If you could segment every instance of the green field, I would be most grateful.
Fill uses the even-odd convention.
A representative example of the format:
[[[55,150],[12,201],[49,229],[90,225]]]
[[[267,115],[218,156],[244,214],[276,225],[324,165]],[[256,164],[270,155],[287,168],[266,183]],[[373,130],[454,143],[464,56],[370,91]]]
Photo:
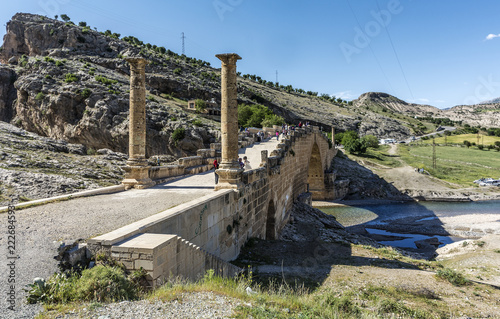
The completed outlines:
[[[476,134],[463,134],[459,135],[452,135],[446,137],[446,144],[463,144],[463,141],[466,140],[472,143],[481,144],[486,146],[489,145],[493,145],[496,141],[500,141],[500,137],[495,136],[479,135],[479,141]],[[435,138],[435,144],[445,144],[445,136]],[[418,143],[432,144],[432,139],[427,140],[422,140]]]
[[[479,150],[474,147],[469,148],[453,146],[436,146],[436,169],[433,169],[432,155],[433,151],[431,145],[417,146],[404,146],[400,145],[399,150],[401,157],[408,165],[418,168],[423,168],[433,176],[447,181],[465,186],[471,186],[475,185],[473,181],[483,177],[500,178],[500,152],[492,150]]]

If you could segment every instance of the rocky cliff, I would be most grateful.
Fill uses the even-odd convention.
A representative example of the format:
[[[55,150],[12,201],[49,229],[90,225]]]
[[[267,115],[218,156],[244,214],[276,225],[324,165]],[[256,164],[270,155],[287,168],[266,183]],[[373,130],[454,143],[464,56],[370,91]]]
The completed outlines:
[[[129,67],[123,58],[124,54],[142,54],[134,45],[83,27],[31,14],[16,14],[7,25],[7,31],[0,55],[0,61],[8,64],[0,66],[0,120],[6,121],[40,135],[82,144],[89,149],[105,148],[126,153],[128,144],[128,133]],[[148,141],[148,155],[167,154],[178,156],[190,155],[217,139],[218,131],[216,123],[199,119],[183,110],[183,101],[172,97],[203,97],[204,94],[189,93],[187,79],[175,81],[174,67],[186,64],[174,59],[170,60],[151,54],[145,54],[151,63],[148,67],[147,135]],[[172,133],[179,127],[185,128],[185,136],[181,141],[173,140]]]

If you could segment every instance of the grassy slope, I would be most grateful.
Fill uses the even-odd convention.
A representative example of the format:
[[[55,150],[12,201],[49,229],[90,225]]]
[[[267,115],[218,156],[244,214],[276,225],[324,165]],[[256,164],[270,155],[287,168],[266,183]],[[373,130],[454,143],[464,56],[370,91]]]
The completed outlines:
[[[448,146],[436,146],[436,169],[433,169],[432,160],[432,146],[414,147],[410,146],[399,146],[400,154],[403,160],[409,165],[413,167],[424,168],[432,175],[440,179],[465,186],[474,186],[473,181],[483,177],[488,177],[499,178],[500,173],[500,153],[492,150],[479,150],[475,148],[471,148]]]
[[[472,143],[478,144],[477,134],[463,134],[459,135],[454,135],[446,137],[446,143],[451,144],[458,144],[463,145],[463,141],[466,140]],[[486,146],[494,144],[496,141],[500,141],[500,137],[483,135],[479,135],[479,144],[482,144]],[[445,137],[444,136],[435,138],[435,144],[445,144]],[[432,144],[432,139],[422,141],[421,142],[425,144]]]
[[[434,274],[443,269],[439,262],[417,260],[402,256],[391,248],[382,248],[376,249],[369,246],[351,245],[353,260],[347,258],[344,263],[332,265],[332,271],[327,279],[315,291],[308,291],[299,287],[293,288],[279,281],[264,288],[252,280],[252,274],[238,279],[222,279],[208,274],[196,283],[177,282],[169,283],[151,293],[145,294],[141,298],[162,300],[166,302],[178,300],[182,292],[210,291],[238,299],[245,302],[244,306],[239,306],[236,310],[235,318],[376,318],[385,317],[412,318],[443,318],[463,316],[479,317],[495,314],[492,305],[498,306],[500,291],[488,285],[468,281],[459,286],[450,282],[462,276],[459,272],[447,270],[447,276],[440,278]],[[48,305],[44,308],[47,310],[36,318],[55,318],[62,313],[77,312],[84,308],[98,308],[103,305],[95,302]],[[360,258],[369,262],[364,265],[356,264],[355,260]],[[250,286],[257,293],[248,295],[245,289]]]

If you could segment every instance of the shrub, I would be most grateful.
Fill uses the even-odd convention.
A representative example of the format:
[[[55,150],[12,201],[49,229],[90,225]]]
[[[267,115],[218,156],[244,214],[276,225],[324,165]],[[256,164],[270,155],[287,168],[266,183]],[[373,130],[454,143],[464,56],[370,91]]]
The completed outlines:
[[[78,282],[77,295],[81,300],[92,300],[102,302],[111,302],[121,300],[134,299],[136,295],[133,285],[126,277],[123,270],[117,267],[108,267],[101,265],[99,265],[89,269],[84,270],[80,279]]]
[[[205,101],[201,99],[196,99],[195,102],[195,106],[196,112],[201,113],[205,111],[207,106]]]
[[[100,75],[97,75],[95,78],[95,80],[101,83],[106,85],[111,84],[115,84],[119,81],[116,80],[113,80],[109,79],[104,76]]]
[[[185,129],[181,127],[178,128],[173,131],[172,136],[173,141],[174,139],[175,144],[177,144],[177,142],[185,138]]]
[[[52,79],[52,76],[48,74],[46,76],[45,74],[45,79]]]
[[[28,303],[35,303],[39,302],[46,303],[65,303],[78,300],[88,301],[111,302],[120,300],[135,299],[138,294],[138,289],[131,281],[127,279],[121,268],[99,265],[89,269],[83,270],[82,274],[72,273],[67,276],[63,274],[57,274],[51,277],[47,282],[40,280],[27,286],[31,287],[27,290],[27,299]]]
[[[23,54],[19,60],[18,63],[21,67],[25,67],[27,64],[29,60],[29,58],[25,55]]]
[[[177,75],[181,74],[182,70],[179,68],[175,68],[177,69],[174,69],[173,73]]]
[[[203,125],[201,120],[199,119],[195,119],[192,123],[193,125],[199,127]]]
[[[58,60],[57,60],[55,64],[57,67],[60,67],[64,65],[64,63],[62,61]]]
[[[470,283],[471,282],[467,279],[460,273],[456,271],[449,268],[444,268],[446,269],[441,269],[437,271],[436,276],[439,278],[444,279],[448,281],[455,286],[462,286],[466,285]]]
[[[86,88],[84,88],[80,93],[80,95],[84,98],[88,98],[91,94],[92,93],[90,89]]]
[[[477,145],[477,146],[479,150],[483,150],[484,149],[484,145],[480,144]]]
[[[41,92],[40,92],[35,96],[35,100],[43,100],[45,96],[45,94]]]
[[[67,73],[65,76],[65,82],[69,83],[73,82],[77,82],[79,80],[77,76],[76,75],[71,73]]]

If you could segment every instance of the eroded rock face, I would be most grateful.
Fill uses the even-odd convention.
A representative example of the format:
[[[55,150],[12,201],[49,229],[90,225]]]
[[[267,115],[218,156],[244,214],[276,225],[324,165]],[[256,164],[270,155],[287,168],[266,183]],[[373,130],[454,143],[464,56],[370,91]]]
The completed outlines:
[[[14,70],[6,66],[0,65],[0,119],[4,119],[8,121],[12,120],[13,112],[12,105],[14,100],[16,97],[16,91],[14,87],[14,83],[16,79],[16,74]]]
[[[13,64],[0,67],[0,120],[11,122],[27,130],[40,135],[82,144],[91,149],[107,148],[116,151],[127,153],[128,149],[129,85],[129,64],[121,57],[127,54],[137,54],[139,50],[125,41],[106,36],[89,28],[84,28],[32,14],[16,14],[7,25],[7,32],[0,55],[0,61]],[[189,95],[189,80],[176,81],[171,70],[176,64],[151,55],[152,63],[147,69],[148,75],[149,91],[157,96],[147,100],[147,156],[159,154],[181,156],[194,155],[197,149],[207,147],[209,143],[215,142],[218,134],[215,126],[193,126],[187,114],[178,107],[168,107],[174,103],[167,100],[155,100],[161,94]],[[173,141],[171,135],[178,127],[184,127],[186,131],[185,138],[180,141]]]

